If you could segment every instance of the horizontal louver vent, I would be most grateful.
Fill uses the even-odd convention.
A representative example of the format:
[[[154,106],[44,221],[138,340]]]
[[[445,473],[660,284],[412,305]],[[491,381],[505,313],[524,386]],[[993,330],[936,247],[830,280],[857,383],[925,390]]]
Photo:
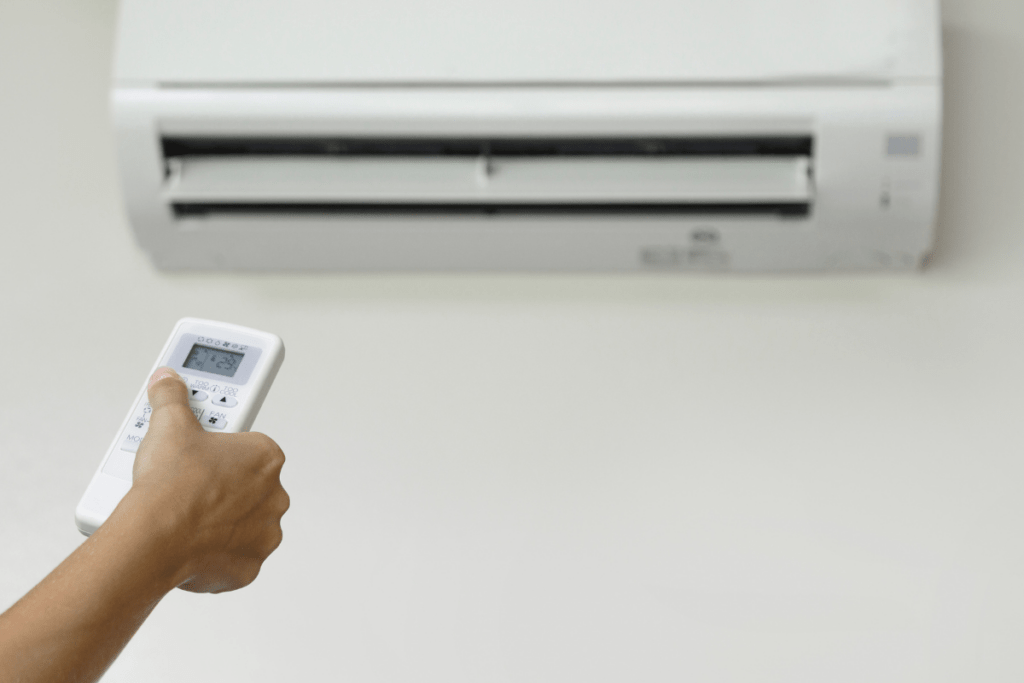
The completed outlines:
[[[747,214],[808,215],[813,205],[812,137],[597,138],[304,138],[169,137],[162,139],[166,168],[165,199],[179,219],[255,215],[437,215],[698,214]]]

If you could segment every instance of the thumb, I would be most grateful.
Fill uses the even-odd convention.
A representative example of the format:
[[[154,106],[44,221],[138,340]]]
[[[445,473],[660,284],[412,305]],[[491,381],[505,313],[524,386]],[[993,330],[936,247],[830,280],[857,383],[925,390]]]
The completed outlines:
[[[192,412],[188,402],[189,392],[184,380],[172,368],[162,367],[156,370],[150,378],[147,391],[152,411],[151,422],[158,423],[168,420],[179,420],[187,415],[192,417]],[[198,424],[193,417],[192,422]]]

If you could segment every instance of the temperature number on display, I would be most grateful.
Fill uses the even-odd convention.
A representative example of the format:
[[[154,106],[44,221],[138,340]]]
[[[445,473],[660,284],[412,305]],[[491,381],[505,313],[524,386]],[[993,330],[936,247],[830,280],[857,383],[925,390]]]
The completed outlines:
[[[189,352],[183,365],[186,368],[230,377],[234,376],[245,354],[207,346],[195,344]]]

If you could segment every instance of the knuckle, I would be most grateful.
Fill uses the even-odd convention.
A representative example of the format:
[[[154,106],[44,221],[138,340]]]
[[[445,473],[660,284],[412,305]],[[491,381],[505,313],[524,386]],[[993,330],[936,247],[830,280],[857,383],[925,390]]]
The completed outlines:
[[[278,503],[278,508],[279,514],[283,516],[290,508],[291,504],[291,500],[289,495],[282,487]]]
[[[283,451],[273,439],[262,433],[252,433],[252,437],[255,442],[255,447],[259,454],[265,458],[274,462],[283,464],[285,457]]]
[[[285,456],[282,450],[274,440],[260,433],[258,442],[259,452],[262,460],[273,470],[280,471],[285,462]]]
[[[279,525],[275,525],[268,537],[266,545],[266,555],[273,553],[281,544],[283,541],[283,532]]]
[[[240,567],[236,577],[236,584],[240,587],[244,587],[249,585],[255,581],[259,574],[261,569],[261,562],[256,561],[246,563]]]
[[[264,433],[255,432],[253,436],[257,443],[257,445],[261,451],[270,452],[277,447],[276,442]]]

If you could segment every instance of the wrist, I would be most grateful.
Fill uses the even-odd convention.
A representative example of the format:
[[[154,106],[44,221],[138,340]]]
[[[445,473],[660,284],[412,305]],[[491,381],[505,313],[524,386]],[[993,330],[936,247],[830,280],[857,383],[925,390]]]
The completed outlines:
[[[140,578],[144,578],[161,597],[188,579],[188,555],[181,530],[184,526],[181,513],[172,505],[166,504],[144,487],[132,487],[101,529],[110,527],[126,551],[136,557],[139,565],[136,569]]]

